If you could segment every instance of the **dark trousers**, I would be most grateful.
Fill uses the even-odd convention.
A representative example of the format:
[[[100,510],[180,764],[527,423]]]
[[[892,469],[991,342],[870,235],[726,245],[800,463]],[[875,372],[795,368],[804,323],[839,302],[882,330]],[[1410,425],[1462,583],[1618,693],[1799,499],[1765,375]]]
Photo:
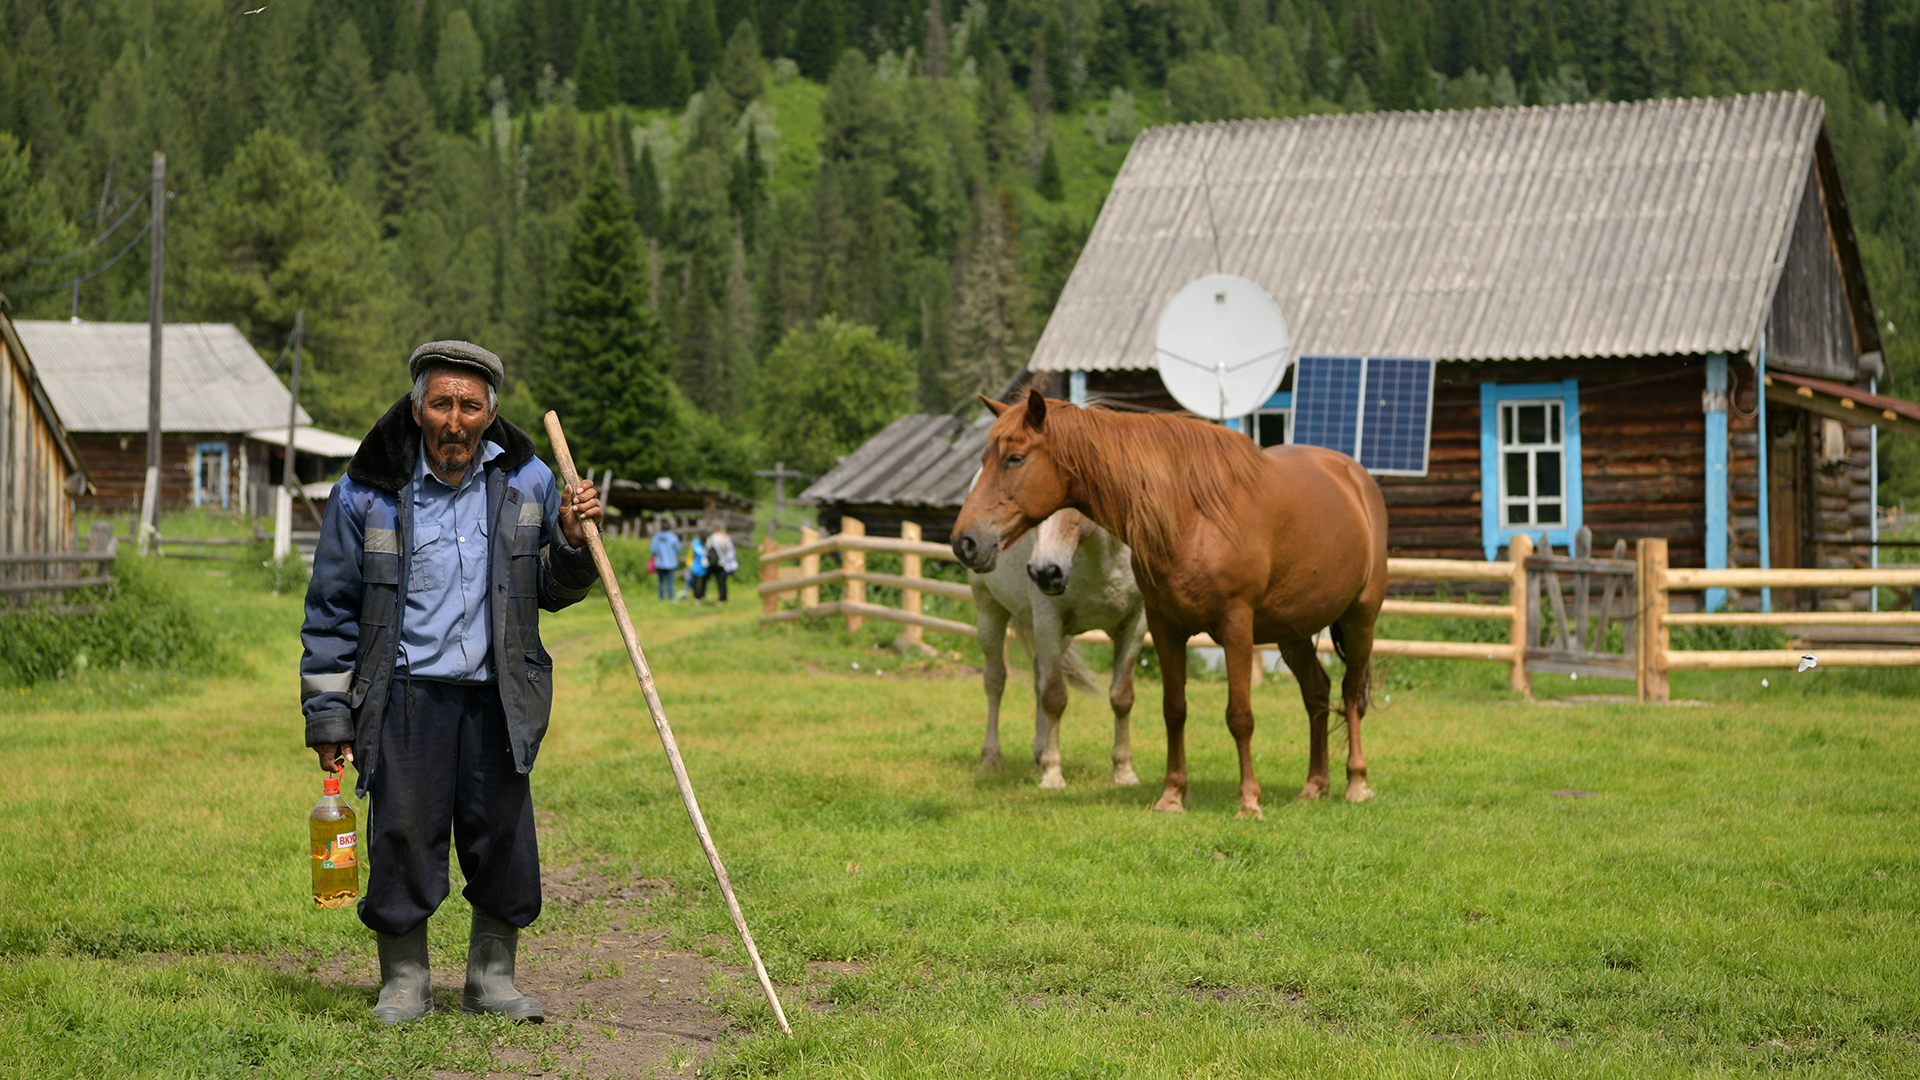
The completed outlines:
[[[696,601],[704,599],[709,575],[707,571],[703,570],[697,575],[689,571],[689,587],[693,597]]]
[[[721,602],[727,601],[728,597],[727,587],[728,571],[715,566],[708,569],[707,578],[713,582],[717,589],[717,599]]]
[[[473,906],[521,928],[535,921],[542,907],[538,853],[529,777],[516,771],[497,685],[440,682],[396,676],[380,735],[363,850],[370,866],[358,914],[367,927],[386,934],[405,934],[433,913],[449,893],[449,835],[467,883],[462,893]]]

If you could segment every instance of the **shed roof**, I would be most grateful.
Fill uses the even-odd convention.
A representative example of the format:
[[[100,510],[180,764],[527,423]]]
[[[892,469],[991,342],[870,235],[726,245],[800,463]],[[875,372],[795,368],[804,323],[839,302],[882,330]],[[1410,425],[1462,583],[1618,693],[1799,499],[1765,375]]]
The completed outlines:
[[[804,491],[802,499],[828,504],[957,507],[963,504],[976,472],[992,417],[988,414],[972,422],[945,415],[908,414],[897,419],[845,457]]]
[[[302,425],[296,427],[294,435],[295,452],[299,455],[309,455],[322,458],[351,458],[357,451],[363,440],[314,427]],[[260,429],[247,432],[249,438],[272,446],[285,447],[287,440],[287,431],[284,424],[278,427]]]
[[[69,432],[144,432],[148,425],[149,327],[144,323],[82,323],[22,320],[14,325]],[[164,326],[161,425],[164,432],[246,432],[277,425],[284,431],[291,395],[236,327],[230,324],[185,323]],[[298,424],[313,423],[304,407],[298,411]]]
[[[1796,92],[1726,98],[1420,113],[1384,113],[1166,126],[1143,131],[1131,149],[1030,362],[1034,371],[1152,369],[1157,322],[1167,300],[1187,282],[1214,271],[1244,275],[1271,292],[1290,324],[1292,353],[1482,359],[1636,356],[1750,351],[1770,302],[1825,112],[1821,100]]]

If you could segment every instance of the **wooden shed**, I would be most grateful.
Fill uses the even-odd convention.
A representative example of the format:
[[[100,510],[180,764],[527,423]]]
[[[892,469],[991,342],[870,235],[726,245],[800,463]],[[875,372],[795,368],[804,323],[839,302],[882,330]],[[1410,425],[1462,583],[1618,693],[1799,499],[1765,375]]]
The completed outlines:
[[[166,324],[163,335],[161,501],[163,508],[211,507],[242,514],[269,514],[272,504],[257,505],[262,493],[281,481],[290,394],[285,386],[233,324]],[[143,496],[147,457],[149,333],[148,323],[20,321],[18,334],[34,354],[45,387],[92,472],[97,491],[79,501],[83,509],[111,512],[137,508]],[[338,450],[359,440],[314,430],[310,416],[301,408],[296,417],[306,436],[296,435],[296,470],[303,482],[320,481],[338,472]]]
[[[72,553],[75,547],[73,501],[90,491],[90,476],[10,318],[0,311],[0,556]]]
[[[818,524],[828,532],[838,532],[842,515],[859,519],[870,536],[900,536],[902,521],[912,521],[922,526],[922,540],[938,543],[948,542],[953,524],[977,473],[991,416],[983,415],[970,422],[948,416],[914,414],[900,417],[840,461],[802,493],[802,500],[818,504]]]
[[[1601,549],[1620,539],[1667,537],[1676,566],[1865,566],[1875,561],[1874,423],[1894,425],[1894,411],[1864,406],[1884,372],[1880,339],[1819,99],[1788,93],[1733,98],[1426,113],[1391,113],[1149,128],[1134,143],[1030,362],[1030,371],[1052,374],[1065,397],[1139,408],[1175,408],[1154,367],[1157,317],[1176,290],[1217,271],[1250,278],[1274,297],[1289,322],[1293,367],[1278,393],[1240,425],[1264,443],[1304,440],[1292,414],[1299,361],[1423,358],[1433,362],[1431,407],[1420,468],[1383,476],[1393,554],[1489,559],[1521,532],[1564,546],[1583,524]],[[1829,604],[1866,603],[1866,594],[1825,596]],[[1816,601],[1775,595],[1775,606]]]

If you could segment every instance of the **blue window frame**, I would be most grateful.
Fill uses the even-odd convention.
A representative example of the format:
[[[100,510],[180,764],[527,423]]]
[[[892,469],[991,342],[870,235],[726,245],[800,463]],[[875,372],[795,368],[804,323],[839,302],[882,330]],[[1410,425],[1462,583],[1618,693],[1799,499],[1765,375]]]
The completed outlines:
[[[1506,385],[1481,383],[1481,469],[1483,545],[1489,562],[1515,535],[1546,535],[1550,542],[1565,549],[1583,524],[1578,393],[1577,379],[1556,382]]]

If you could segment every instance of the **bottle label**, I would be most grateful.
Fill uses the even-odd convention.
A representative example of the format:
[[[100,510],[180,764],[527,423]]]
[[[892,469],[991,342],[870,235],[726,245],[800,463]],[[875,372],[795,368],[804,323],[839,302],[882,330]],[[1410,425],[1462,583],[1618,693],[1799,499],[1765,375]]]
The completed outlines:
[[[321,869],[337,869],[357,866],[357,832],[349,831],[337,835],[324,851],[315,853],[321,860]]]

